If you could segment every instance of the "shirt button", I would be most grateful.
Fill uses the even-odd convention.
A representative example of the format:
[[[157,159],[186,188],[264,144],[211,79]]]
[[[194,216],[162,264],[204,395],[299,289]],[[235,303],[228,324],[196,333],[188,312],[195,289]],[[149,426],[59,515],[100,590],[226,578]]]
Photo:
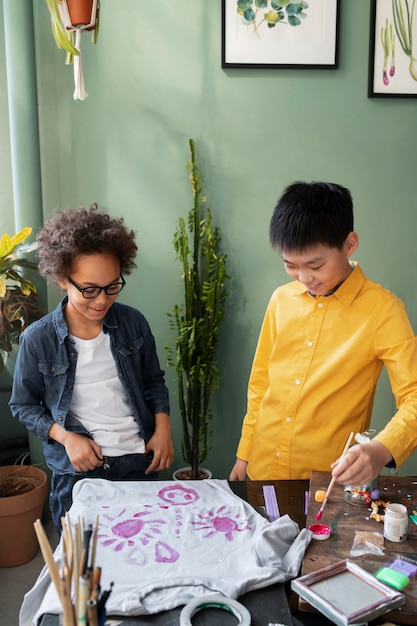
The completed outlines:
[[[280,452],[276,452],[276,457],[280,458],[278,457],[280,457]]]
[[[73,388],[74,387],[70,384],[68,385],[67,386],[67,390],[72,390]]]
[[[63,417],[62,416],[58,416],[58,421],[62,422],[63,421]]]
[[[295,382],[296,385],[300,385],[301,383],[301,382],[298,378]]]
[[[322,308],[323,307],[323,303],[319,302],[321,303],[318,303],[318,308]]]
[[[289,417],[287,417],[286,420],[287,423],[290,423],[291,422],[291,418]]]
[[[312,347],[313,343],[310,341],[307,343],[308,347]]]

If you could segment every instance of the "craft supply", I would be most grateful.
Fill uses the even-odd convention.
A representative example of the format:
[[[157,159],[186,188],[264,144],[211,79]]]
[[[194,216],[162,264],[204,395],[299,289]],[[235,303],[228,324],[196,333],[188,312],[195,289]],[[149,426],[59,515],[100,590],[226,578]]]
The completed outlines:
[[[109,589],[104,591],[103,592],[100,597],[98,601],[97,608],[97,610],[99,621],[101,621],[102,617],[105,612],[105,606],[107,602],[109,596],[110,596],[113,585],[113,582],[112,582]]]
[[[97,602],[94,600],[88,600],[87,604],[87,608],[88,626],[98,626],[99,621],[98,623]]]
[[[316,490],[315,495],[315,501],[319,503],[322,503],[324,500],[326,495],[326,491],[324,490]]]
[[[77,626],[85,626],[87,623],[87,612],[88,590],[88,579],[85,575],[79,576],[79,579],[77,613]]]
[[[377,500],[379,498],[380,492],[377,488],[379,484],[379,476],[377,479],[365,484],[357,486],[358,485],[346,485],[344,488],[344,498],[346,502],[355,505],[364,505],[369,506],[373,500]]]
[[[396,609],[404,604],[406,600],[405,595],[379,581],[376,577],[349,560],[345,560],[322,568],[291,581],[291,589],[312,606],[323,614],[333,623],[340,626],[365,624],[371,620]],[[321,620],[316,620],[318,624]]]
[[[100,585],[101,579],[101,567],[95,567],[93,574],[93,588],[97,587],[96,586]]]
[[[406,560],[403,558],[396,558],[389,566],[390,568],[400,572],[405,575],[410,579],[415,577],[417,573],[417,561]]]
[[[238,624],[245,626],[251,626],[251,617],[247,608],[237,601],[225,597],[221,595],[214,595],[201,598],[197,598],[185,605],[180,614],[180,626],[192,626],[191,618],[200,610],[208,608],[214,608],[223,609],[233,614],[238,620]]]
[[[355,533],[354,538],[350,552],[350,555],[355,557],[367,554],[384,555],[384,538],[382,534],[378,532],[362,531],[357,530]]]
[[[329,538],[331,533],[330,527],[326,525],[322,524],[313,524],[309,526],[309,529],[312,533],[312,538],[316,540],[325,540]]]
[[[85,529],[84,522],[79,520],[72,528],[68,513],[61,520],[62,530],[63,566],[60,573],[54,559],[52,549],[39,519],[34,524],[35,529],[44,559],[57,592],[62,608],[62,626],[99,626],[104,623],[106,615],[105,606],[112,587],[100,595],[101,568],[94,566],[98,527],[98,518],[97,516],[94,532],[91,526]],[[90,562],[88,560],[91,543],[91,549]]]
[[[307,489],[305,492],[305,500],[304,513],[307,517],[308,514],[309,502],[309,492]]]
[[[349,503],[355,505],[365,505],[369,506],[371,500],[375,500],[379,498],[379,475],[377,478],[364,484],[356,485],[349,484],[344,486],[344,499]],[[361,445],[367,445],[371,440],[371,435],[374,435],[376,431],[374,429],[370,429],[362,433],[356,433],[355,438],[355,442]]]
[[[280,517],[280,513],[279,511],[278,504],[276,496],[275,487],[272,485],[263,485],[263,491],[267,516],[270,522],[274,521]]]
[[[384,537],[390,541],[395,542],[402,542],[407,539],[408,521],[408,512],[406,506],[398,503],[390,503],[385,510],[384,525]]]
[[[97,514],[96,518],[95,525],[93,532],[92,541],[92,546],[90,560],[90,566],[94,569],[95,565],[95,561],[97,545],[98,536],[98,532],[99,518]]]
[[[323,511],[332,490],[336,481],[336,477],[333,477],[330,482],[320,509],[316,515],[316,520],[320,521],[322,516]],[[345,445],[345,447],[340,458],[344,457],[348,450],[355,433],[351,432]]]
[[[406,588],[410,581],[408,577],[400,572],[395,570],[388,567],[384,567],[375,574],[376,578],[382,582],[400,591]]]
[[[378,522],[383,522],[385,517],[385,509],[389,506],[390,502],[381,500],[376,500],[371,503],[371,513],[370,518]]]
[[[33,523],[38,540],[43,558],[48,568],[51,579],[54,584],[61,602],[62,604],[61,582],[58,567],[54,560],[52,549],[40,519],[38,519]]]

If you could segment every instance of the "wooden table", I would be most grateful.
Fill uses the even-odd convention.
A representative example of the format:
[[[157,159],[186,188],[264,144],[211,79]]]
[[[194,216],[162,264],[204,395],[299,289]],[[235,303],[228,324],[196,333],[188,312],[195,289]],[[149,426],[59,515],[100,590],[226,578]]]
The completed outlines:
[[[344,491],[342,486],[336,484],[323,511],[321,522],[331,527],[331,535],[328,540],[320,541],[312,540],[306,552],[302,567],[302,576],[342,560],[349,559],[373,575],[393,554],[417,560],[417,527],[410,520],[408,530],[408,539],[404,542],[398,543],[384,540],[385,556],[367,554],[359,557],[351,557],[350,552],[356,531],[383,532],[383,525],[370,518],[370,509],[365,505],[351,505],[344,500]],[[417,477],[382,476],[380,480],[381,500],[406,504],[410,509],[417,508]],[[386,619],[405,624],[417,624],[417,579],[405,589],[406,603],[401,608],[386,615]],[[326,489],[331,478],[330,473],[313,472],[310,480],[309,497],[309,508],[307,518],[307,526],[317,522],[315,517],[321,505],[315,502],[315,492],[319,489]],[[300,598],[299,606],[302,611],[315,611],[308,603]]]

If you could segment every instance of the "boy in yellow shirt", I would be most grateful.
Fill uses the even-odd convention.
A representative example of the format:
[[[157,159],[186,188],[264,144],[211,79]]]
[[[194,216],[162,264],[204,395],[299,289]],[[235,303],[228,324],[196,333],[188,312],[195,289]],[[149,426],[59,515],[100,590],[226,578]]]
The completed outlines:
[[[312,470],[331,471],[339,483],[364,484],[375,478],[385,465],[398,468],[417,446],[417,341],[402,301],[388,290],[366,278],[358,264],[349,260],[358,248],[358,236],[353,227],[353,205],[350,191],[340,185],[324,182],[297,182],[287,188],[279,200],[270,222],[271,245],[279,250],[287,272],[294,281],[276,289],[269,302],[259,337],[248,386],[248,404],[235,464],[230,474],[230,480],[300,479],[309,477]],[[369,428],[376,386],[383,365],[387,369],[398,410],[382,431],[369,443],[352,446],[343,459],[338,458],[351,431],[359,433]]]

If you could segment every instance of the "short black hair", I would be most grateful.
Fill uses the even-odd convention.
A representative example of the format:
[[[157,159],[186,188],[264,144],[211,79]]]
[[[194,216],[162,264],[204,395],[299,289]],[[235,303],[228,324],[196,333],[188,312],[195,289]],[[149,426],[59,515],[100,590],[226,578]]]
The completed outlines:
[[[353,219],[353,203],[350,191],[337,183],[321,182],[295,182],[287,187],[279,199],[272,216],[270,223],[270,239],[272,247],[285,251],[303,252],[319,244],[341,249],[349,233],[354,230]]]

